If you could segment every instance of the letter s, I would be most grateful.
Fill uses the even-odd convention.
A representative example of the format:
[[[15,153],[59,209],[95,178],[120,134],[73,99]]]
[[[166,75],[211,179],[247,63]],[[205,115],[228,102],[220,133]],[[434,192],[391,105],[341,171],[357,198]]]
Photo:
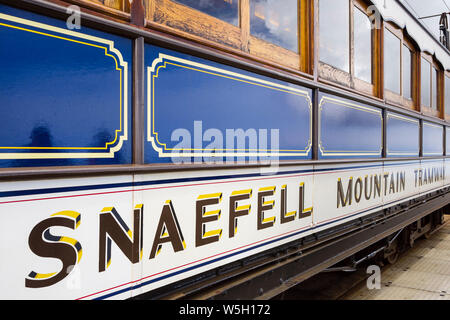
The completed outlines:
[[[28,241],[31,251],[38,256],[43,257],[57,258],[61,261],[63,265],[60,271],[44,274],[31,271],[25,280],[25,286],[29,288],[40,288],[53,285],[65,278],[73,268],[80,261],[82,254],[82,248],[80,243],[76,240],[68,237],[60,236],[55,236],[50,233],[50,228],[58,226],[70,228],[74,230],[78,227],[81,221],[81,214],[74,211],[62,211],[51,215],[51,217],[42,221],[35,226],[30,233]]]

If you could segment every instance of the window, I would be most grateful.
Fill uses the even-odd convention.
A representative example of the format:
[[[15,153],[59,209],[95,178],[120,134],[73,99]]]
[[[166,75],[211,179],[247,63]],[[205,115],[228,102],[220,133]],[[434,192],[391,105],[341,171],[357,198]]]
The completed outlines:
[[[426,53],[421,53],[420,83],[421,109],[424,112],[430,115],[441,117],[443,116],[442,112],[442,108],[441,104],[445,101],[441,99],[440,93],[443,91],[444,87],[443,79],[441,79],[441,75],[443,75],[437,62],[434,60],[432,56]]]
[[[180,3],[198,10],[236,26],[240,25],[239,24],[239,16],[238,12],[239,6],[239,0],[204,0],[200,1],[196,0],[176,0],[176,2]]]
[[[298,52],[298,4],[297,0],[270,1],[271,0],[250,0],[250,33],[254,36],[295,52]]]
[[[390,31],[386,28],[384,35],[384,55],[385,59],[384,66],[384,76],[385,88],[397,94],[401,94],[400,88],[401,80],[401,64],[400,60],[401,56],[401,40]]]
[[[235,49],[240,51],[242,44],[242,39],[241,24],[239,20],[240,14],[240,5],[243,0],[206,0],[202,1],[180,0],[152,0],[147,2],[146,17],[146,27],[152,28],[156,28],[166,33],[170,33],[196,41],[202,40]],[[222,8],[224,12],[220,12],[215,6]]]
[[[372,95],[379,95],[375,92],[377,83],[379,82],[378,77],[374,72],[375,61],[374,56],[378,58],[380,45],[378,40],[380,32],[376,29],[372,28],[372,24],[367,12],[370,12],[368,3],[362,0],[319,0],[319,77],[325,80],[330,80],[365,93]]]
[[[350,73],[350,58],[349,43],[350,39],[349,32],[349,0],[320,0],[319,3],[320,47],[320,60],[336,68]]]
[[[313,12],[313,1],[307,0],[285,0],[281,1],[267,0],[248,0],[249,6],[248,11],[249,19],[248,23],[249,25],[248,50],[251,55],[257,56],[267,60],[271,60],[280,64],[305,72],[312,73],[313,69],[313,51],[312,30],[314,17]]]
[[[371,23],[369,17],[358,8],[356,6],[354,9],[354,59],[355,75],[356,77],[369,83],[372,83],[372,40]]]
[[[431,83],[430,85],[431,77],[431,65],[429,61],[422,57],[421,60],[421,102],[422,106],[430,107],[431,106],[430,102],[431,96],[430,97],[431,87]]]
[[[184,38],[219,50],[226,51],[244,58],[254,60],[265,65],[272,66],[290,71],[297,71],[312,74],[314,69],[313,62],[314,51],[312,38],[314,21],[314,2],[310,0],[285,0],[281,1],[267,0],[151,0],[146,3],[146,27]]]
[[[416,66],[416,51],[415,47],[408,37],[405,31],[391,23],[385,21],[383,30],[384,62],[383,68],[384,80],[384,97],[386,102],[412,109],[416,109],[416,100],[415,87],[416,78],[415,74]]]
[[[402,81],[403,89],[403,96],[405,99],[412,100],[412,53],[410,49],[405,45],[403,45],[403,52],[402,56],[403,58],[402,65],[403,77]]]
[[[431,87],[431,91],[432,101],[431,108],[435,110],[438,110],[438,84],[437,86],[438,80],[438,73],[437,69],[433,67],[432,70]]]

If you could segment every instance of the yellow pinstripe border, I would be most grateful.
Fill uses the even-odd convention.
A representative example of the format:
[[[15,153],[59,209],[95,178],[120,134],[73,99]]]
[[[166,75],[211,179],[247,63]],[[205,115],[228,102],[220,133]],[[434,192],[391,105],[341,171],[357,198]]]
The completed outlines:
[[[387,114],[387,122],[390,118],[398,120],[415,124],[419,126],[419,122],[417,119],[409,118],[389,112]],[[399,156],[403,155],[404,156],[408,155],[412,156],[417,155],[419,154],[419,150],[417,148],[417,152],[410,152],[406,151],[406,152],[395,151],[391,152],[389,149],[389,144],[387,144],[387,155]],[[417,134],[419,137],[419,127],[417,129]]]
[[[444,127],[439,125],[434,124],[424,121],[423,122],[423,126],[426,126],[442,130],[441,134],[443,134],[443,131]],[[443,154],[442,150],[441,152],[425,152],[422,154],[427,155],[443,155]]]
[[[191,152],[176,153],[177,157],[192,157],[200,155],[209,156],[205,151],[212,151],[211,155],[218,157],[222,157],[230,155],[237,156],[307,156],[312,146],[312,102],[308,92],[303,90],[271,82],[203,64],[160,53],[158,58],[154,59],[151,66],[147,68],[147,141],[151,142],[155,151],[157,151],[160,157],[170,157],[176,156],[169,151],[175,150],[180,151],[193,151]],[[308,102],[310,114],[310,131],[307,145],[304,149],[296,150],[278,150],[256,149],[202,149],[188,148],[184,149],[180,148],[168,148],[166,144],[158,141],[158,133],[155,129],[155,119],[154,114],[155,104],[153,92],[154,84],[159,75],[159,70],[163,68],[167,68],[168,65],[179,67],[220,77],[287,93],[305,97]],[[223,152],[215,152],[218,150]]]
[[[0,14],[0,19],[35,28],[47,31],[45,32],[39,31],[0,22],[0,26],[6,27],[37,34],[92,47],[101,49],[105,51],[105,56],[112,58],[115,62],[115,70],[120,72],[120,128],[115,131],[115,136],[113,141],[105,143],[105,147],[0,147],[0,149],[33,150],[105,150],[108,152],[97,153],[91,152],[77,153],[73,152],[61,153],[22,153],[18,152],[8,153],[0,153],[0,159],[45,159],[68,158],[113,158],[115,152],[119,151],[124,143],[128,138],[128,63],[124,61],[121,52],[115,48],[113,41],[85,34],[64,29],[41,23],[1,13]],[[47,32],[54,32],[62,35],[51,34]],[[85,40],[98,43],[96,45]]]
[[[321,129],[322,112],[323,106],[326,101],[345,107],[378,115],[381,121],[381,128],[383,127],[383,119],[381,110],[377,110],[372,108],[366,107],[339,99],[328,97],[322,97],[319,104],[319,127]],[[329,156],[372,156],[381,155],[382,151],[382,145],[380,142],[380,149],[376,151],[356,151],[334,150],[325,150],[321,138],[321,130],[319,129],[319,149],[322,155]],[[383,130],[381,129],[381,142],[383,138]]]

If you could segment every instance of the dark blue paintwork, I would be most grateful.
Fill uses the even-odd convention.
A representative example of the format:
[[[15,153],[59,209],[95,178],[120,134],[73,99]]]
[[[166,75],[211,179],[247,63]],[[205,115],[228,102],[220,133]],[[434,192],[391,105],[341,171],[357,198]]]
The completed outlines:
[[[443,126],[438,125],[429,123],[424,121],[423,124],[423,155],[426,156],[439,155],[443,155]]]
[[[445,127],[446,133],[446,155],[450,155],[450,127]]]
[[[319,122],[320,127],[319,142],[319,154],[320,158],[345,158],[356,157],[360,158],[373,157],[381,157],[382,139],[382,121],[381,110],[338,97],[320,93],[319,96]]]
[[[83,34],[113,41],[114,45],[128,64],[128,76],[125,80],[125,67],[116,64],[120,57],[106,44],[43,27],[21,22],[14,18],[0,19],[0,120],[0,153],[4,159],[0,160],[0,167],[104,164],[123,164],[131,162],[131,73],[132,44],[130,40],[101,32],[81,26],[81,30],[72,30]],[[66,22],[1,5],[0,12],[12,16],[67,30]],[[128,140],[124,142],[119,151],[111,153],[112,158],[104,159],[100,154],[109,153],[111,148],[118,145],[116,130],[123,129],[117,133],[117,137],[123,136],[125,127],[124,119],[125,97],[125,81],[128,81]],[[25,154],[40,153],[53,155],[56,159],[45,159],[45,155],[32,159],[19,159],[16,153]],[[74,154],[67,159],[60,155],[68,153]],[[96,154],[92,159],[84,154]]]
[[[237,150],[237,140],[233,149],[227,148],[226,143],[227,130],[249,130],[257,133],[259,146],[253,151],[248,139],[245,148],[245,152],[271,149],[271,140],[270,133],[272,129],[279,129],[279,148],[280,158],[301,159],[309,159],[311,155],[310,148],[311,90],[247,72],[209,61],[150,45],[145,46],[146,66],[154,68],[153,72],[146,70],[146,79],[150,72],[150,86],[147,94],[150,94],[150,103],[147,107],[151,121],[147,125],[152,125],[153,116],[152,107],[154,93],[154,132],[151,136],[158,139],[157,147],[161,148],[165,154],[171,154],[171,148],[183,146],[201,150],[208,147],[213,140],[206,139],[207,132],[217,133],[223,149],[218,151],[230,153]],[[150,163],[172,162],[172,158],[166,158],[156,151],[154,145],[148,141],[145,146],[145,162]],[[189,134],[190,145],[185,144],[182,138],[172,135],[181,132]],[[263,137],[267,137],[267,145],[259,138],[260,128]],[[267,82],[261,83],[244,76],[260,79]],[[164,57],[159,54],[165,54],[171,57]],[[301,156],[294,154],[305,153]]]
[[[387,135],[386,139],[387,143],[387,156],[390,157],[419,156],[419,120],[404,116],[401,116],[394,113],[388,112],[387,117]]]

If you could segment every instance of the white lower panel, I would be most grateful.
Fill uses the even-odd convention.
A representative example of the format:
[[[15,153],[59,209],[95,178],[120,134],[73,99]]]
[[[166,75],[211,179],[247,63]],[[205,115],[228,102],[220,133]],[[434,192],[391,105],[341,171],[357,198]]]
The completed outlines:
[[[202,171],[131,175],[82,179],[59,179],[40,181],[9,182],[0,184],[0,252],[3,258],[0,267],[2,274],[0,298],[63,299],[127,298],[165,285],[254,254],[371,213],[418,195],[443,187],[448,184],[444,169],[448,162],[432,160],[398,162],[284,167],[274,175],[263,175],[256,169]]]

